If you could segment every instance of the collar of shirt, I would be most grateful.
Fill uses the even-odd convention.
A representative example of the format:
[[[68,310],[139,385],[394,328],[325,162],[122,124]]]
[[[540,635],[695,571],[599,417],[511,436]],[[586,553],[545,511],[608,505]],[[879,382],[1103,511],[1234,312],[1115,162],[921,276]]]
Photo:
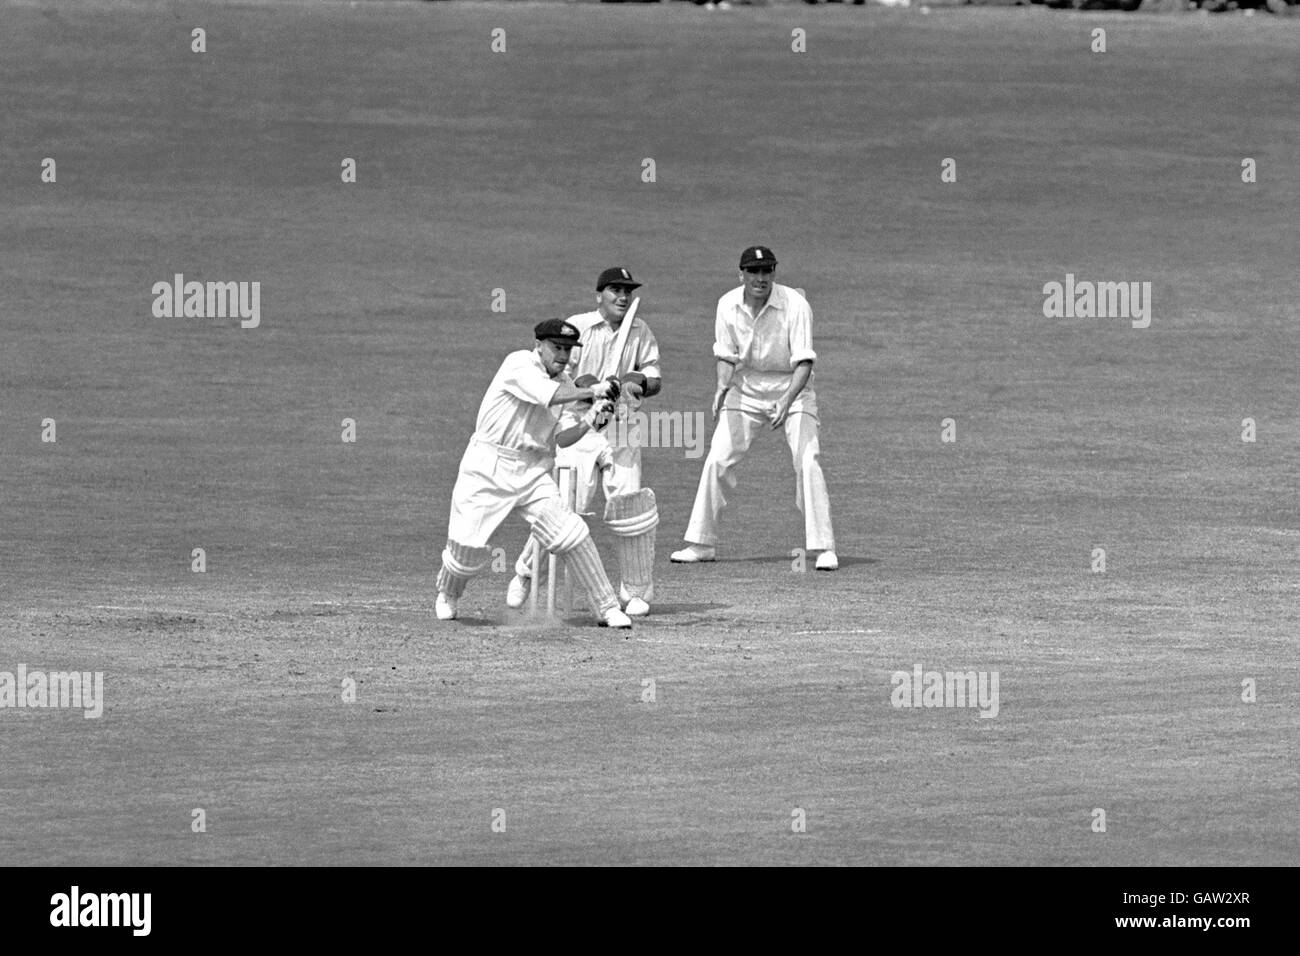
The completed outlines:
[[[550,378],[550,374],[539,352],[535,349],[530,351],[530,357],[532,364],[540,370]]]
[[[598,322],[593,327],[592,331],[599,330],[612,339],[617,336],[622,327],[621,322],[617,330],[601,315]],[[634,317],[630,328],[629,335],[634,332],[643,324],[639,317]]]
[[[786,305],[786,299],[783,286],[773,283],[772,289],[767,300],[759,310],[757,314],[751,312],[746,302],[744,286],[741,287],[739,299],[737,306],[738,310],[755,322],[769,309],[776,311],[783,311]]]

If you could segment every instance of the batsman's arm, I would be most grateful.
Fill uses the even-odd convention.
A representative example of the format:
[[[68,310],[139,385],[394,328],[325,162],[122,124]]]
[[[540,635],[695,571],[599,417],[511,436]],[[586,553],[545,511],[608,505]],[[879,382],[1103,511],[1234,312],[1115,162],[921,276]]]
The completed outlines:
[[[606,420],[613,408],[613,402],[608,400],[602,400],[595,403],[578,421],[566,428],[559,430],[556,434],[556,444],[562,448],[568,447],[579,441],[588,431],[598,427],[602,419]]]
[[[559,385],[547,405],[567,404],[575,402],[589,402],[604,398],[616,399],[618,394],[618,388],[607,381],[603,382],[597,382],[594,386]]]
[[[556,445],[561,448],[566,448],[577,442],[587,430],[587,426],[583,422],[568,429],[561,430],[556,433]]]

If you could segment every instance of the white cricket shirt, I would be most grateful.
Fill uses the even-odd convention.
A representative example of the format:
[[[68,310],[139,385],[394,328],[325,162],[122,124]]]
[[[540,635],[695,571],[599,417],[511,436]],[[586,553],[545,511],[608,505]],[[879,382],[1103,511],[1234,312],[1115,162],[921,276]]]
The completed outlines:
[[[519,350],[508,355],[490,384],[480,406],[476,422],[476,434],[479,438],[512,449],[553,452],[555,447],[555,435],[561,406],[550,406],[549,402],[562,384],[572,385],[572,379],[565,373],[554,379],[549,377],[536,350]]]
[[[744,286],[737,287],[720,297],[716,310],[714,356],[737,365],[732,384],[743,397],[769,403],[780,399],[790,384],[794,368],[800,361],[817,360],[811,337],[812,312],[807,300],[794,289],[774,282],[771,295],[755,317],[744,303]],[[813,383],[811,376],[805,390],[811,394]]]

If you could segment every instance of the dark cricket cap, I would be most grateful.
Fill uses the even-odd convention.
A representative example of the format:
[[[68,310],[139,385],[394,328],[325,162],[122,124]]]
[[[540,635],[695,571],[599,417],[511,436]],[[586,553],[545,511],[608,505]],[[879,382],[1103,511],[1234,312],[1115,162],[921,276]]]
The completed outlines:
[[[642,284],[634,280],[631,274],[626,268],[618,267],[611,267],[603,271],[598,278],[596,288],[598,292],[610,285],[622,285],[631,288],[639,288]]]
[[[575,345],[579,342],[580,334],[577,328],[565,320],[558,318],[545,319],[536,325],[534,330],[536,340],[548,340],[562,344]]]
[[[777,266],[777,260],[771,247],[763,246],[754,246],[745,249],[741,254],[739,267],[742,271],[749,268],[768,267],[773,267]]]

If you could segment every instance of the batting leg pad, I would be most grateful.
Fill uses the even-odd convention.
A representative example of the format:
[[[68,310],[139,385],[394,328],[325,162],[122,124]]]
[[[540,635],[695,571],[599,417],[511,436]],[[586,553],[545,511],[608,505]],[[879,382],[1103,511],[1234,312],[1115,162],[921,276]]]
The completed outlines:
[[[606,502],[605,522],[615,536],[615,545],[620,567],[623,586],[629,595],[649,601],[653,590],[653,570],[655,543],[655,530],[660,521],[653,489],[644,488],[635,492],[612,496]]]
[[[582,541],[590,539],[590,532],[582,518],[572,511],[554,501],[545,506],[535,519],[533,526],[533,534],[546,551],[557,554],[567,554],[580,545]]]
[[[442,565],[437,575],[436,584],[439,591],[457,599],[462,595],[469,580],[483,570],[490,562],[491,552],[489,547],[471,547],[449,540],[442,554]]]
[[[573,576],[597,613],[601,614],[610,609],[618,606],[617,596],[603,566],[595,544],[589,534],[583,540],[565,554],[567,573]]]

